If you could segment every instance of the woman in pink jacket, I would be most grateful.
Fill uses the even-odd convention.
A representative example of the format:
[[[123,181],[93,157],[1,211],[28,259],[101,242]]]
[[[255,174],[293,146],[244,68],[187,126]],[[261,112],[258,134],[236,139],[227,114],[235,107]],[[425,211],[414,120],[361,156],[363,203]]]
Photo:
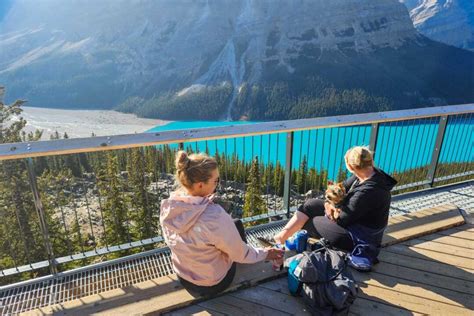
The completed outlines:
[[[213,203],[212,198],[219,181],[219,173],[216,160],[204,154],[193,154],[189,156],[183,151],[179,151],[176,156],[176,178],[180,188],[171,194],[170,198],[162,201],[161,205],[160,220],[165,240],[170,249],[173,267],[179,279],[184,287],[193,294],[204,295],[213,295],[226,289],[231,283],[234,277],[236,269],[236,263],[254,263],[265,260],[272,260],[281,258],[283,254],[281,250],[270,248],[253,248],[245,243],[245,235],[241,221],[235,222],[220,205]]]

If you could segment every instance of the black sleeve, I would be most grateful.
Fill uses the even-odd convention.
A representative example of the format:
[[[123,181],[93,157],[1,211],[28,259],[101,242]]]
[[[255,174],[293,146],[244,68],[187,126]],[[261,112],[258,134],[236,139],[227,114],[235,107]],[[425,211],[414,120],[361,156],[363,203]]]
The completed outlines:
[[[361,217],[365,215],[371,208],[371,196],[370,192],[364,191],[356,191],[350,198],[341,208],[341,212],[337,220],[337,224],[343,227],[346,227],[354,223]]]
[[[345,180],[344,179],[343,185],[345,188],[346,192],[348,192],[350,188],[356,179],[357,179],[355,175],[352,175],[351,177]]]

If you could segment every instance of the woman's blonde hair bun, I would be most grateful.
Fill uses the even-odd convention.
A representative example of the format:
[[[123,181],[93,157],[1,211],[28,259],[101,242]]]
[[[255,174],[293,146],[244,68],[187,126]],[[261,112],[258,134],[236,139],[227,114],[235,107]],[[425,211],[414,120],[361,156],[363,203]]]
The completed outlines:
[[[345,157],[346,164],[353,168],[359,169],[363,169],[369,167],[374,167],[373,152],[366,146],[356,146],[351,148],[346,152]]]

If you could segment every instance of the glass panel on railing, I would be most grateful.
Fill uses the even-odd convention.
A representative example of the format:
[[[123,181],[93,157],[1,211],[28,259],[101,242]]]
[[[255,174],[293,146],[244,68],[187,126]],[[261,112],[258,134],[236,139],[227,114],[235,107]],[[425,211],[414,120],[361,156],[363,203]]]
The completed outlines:
[[[472,114],[463,114],[457,115],[449,116],[444,136],[438,163],[435,175],[435,180],[439,184],[444,184],[449,183],[449,180],[462,181],[472,178],[469,173],[474,169],[473,152],[474,144],[474,129],[473,131],[474,117]]]
[[[321,196],[324,192],[327,186],[327,181],[338,182],[343,181],[350,175],[345,167],[344,156],[347,150],[352,147],[359,145],[369,146],[371,125],[361,125],[359,126],[343,127],[307,130],[294,133],[292,169],[292,180],[290,205],[294,207],[303,203],[306,199]]]

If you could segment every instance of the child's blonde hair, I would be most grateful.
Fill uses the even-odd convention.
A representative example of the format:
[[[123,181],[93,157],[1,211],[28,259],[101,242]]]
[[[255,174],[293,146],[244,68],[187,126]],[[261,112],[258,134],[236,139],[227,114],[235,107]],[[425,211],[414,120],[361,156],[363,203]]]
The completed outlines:
[[[175,165],[176,167],[176,179],[180,186],[190,189],[194,183],[207,182],[211,178],[213,170],[217,169],[218,166],[216,161],[214,158],[202,153],[189,155],[184,151],[178,151],[176,155]]]
[[[354,169],[363,169],[369,167],[374,167],[373,154],[368,147],[364,146],[356,146],[351,148],[346,152],[345,157],[345,161],[347,165]]]

